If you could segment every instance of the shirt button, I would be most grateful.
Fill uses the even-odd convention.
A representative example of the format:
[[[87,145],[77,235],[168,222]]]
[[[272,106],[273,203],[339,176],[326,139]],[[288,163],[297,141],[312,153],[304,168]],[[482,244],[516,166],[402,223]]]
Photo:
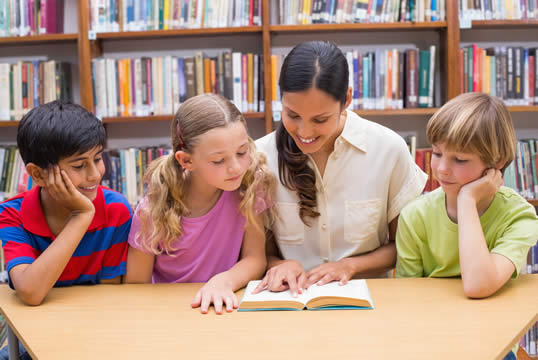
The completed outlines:
[[[325,230],[327,229],[327,225],[326,224],[322,224],[322,229]]]

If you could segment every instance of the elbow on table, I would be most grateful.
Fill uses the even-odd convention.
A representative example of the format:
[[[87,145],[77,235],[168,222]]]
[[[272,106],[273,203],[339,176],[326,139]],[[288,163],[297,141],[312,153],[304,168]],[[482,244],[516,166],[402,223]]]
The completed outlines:
[[[16,289],[16,292],[20,299],[27,305],[33,306],[37,306],[41,304],[46,296],[41,296],[34,291],[30,290],[32,289],[26,289],[22,288],[20,289]]]
[[[473,299],[479,299],[486,298],[494,294],[496,290],[490,287],[486,284],[467,281],[462,281],[464,293],[466,297]]]

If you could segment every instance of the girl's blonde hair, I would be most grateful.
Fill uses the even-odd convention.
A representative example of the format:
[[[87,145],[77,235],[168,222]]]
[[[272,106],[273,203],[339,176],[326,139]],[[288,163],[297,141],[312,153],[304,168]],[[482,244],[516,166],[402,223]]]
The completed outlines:
[[[501,171],[505,169],[515,157],[516,139],[511,116],[503,101],[496,97],[483,93],[464,93],[449,101],[436,112],[428,122],[426,132],[430,144],[444,143],[447,147],[456,151],[475,153],[479,155],[482,161],[491,167],[501,163],[502,165]]]
[[[142,246],[158,255],[164,252],[168,254],[176,250],[171,244],[182,235],[181,217],[189,212],[185,200],[185,185],[189,178],[188,174],[176,160],[175,155],[176,151],[184,151],[192,154],[202,135],[212,129],[224,127],[239,121],[246,127],[246,122],[240,111],[229,101],[222,96],[206,93],[189,99],[181,105],[174,118],[171,125],[171,138],[173,150],[169,155],[163,156],[153,161],[149,166],[144,176],[144,181],[147,185],[147,191],[145,195],[145,203],[137,209],[141,227],[135,238],[138,243],[143,242]],[[246,224],[254,224],[259,230],[263,231],[262,225],[256,221],[256,202],[262,191],[267,204],[272,204],[272,199],[276,186],[276,181],[267,166],[265,156],[257,151],[253,141],[249,136],[249,145],[250,165],[245,174],[238,191],[240,198],[239,211],[246,219]],[[271,208],[264,212],[264,223],[268,226],[273,220],[274,214]]]

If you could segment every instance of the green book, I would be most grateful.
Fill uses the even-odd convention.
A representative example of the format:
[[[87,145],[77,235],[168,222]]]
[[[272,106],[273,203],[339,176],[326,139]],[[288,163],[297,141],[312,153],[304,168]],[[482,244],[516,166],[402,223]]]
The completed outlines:
[[[419,92],[418,107],[428,107],[429,93],[429,86],[430,64],[430,50],[419,50]]]

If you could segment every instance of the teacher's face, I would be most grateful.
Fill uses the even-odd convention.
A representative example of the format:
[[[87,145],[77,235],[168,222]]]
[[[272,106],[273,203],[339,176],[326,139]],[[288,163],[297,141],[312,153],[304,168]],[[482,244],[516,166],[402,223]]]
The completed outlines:
[[[323,91],[315,88],[312,88],[308,90],[299,92],[284,92],[282,99],[282,118],[283,124],[287,131],[293,139],[300,150],[306,154],[314,154],[320,151],[326,151],[330,153],[334,146],[334,141],[342,131],[345,122],[345,118],[341,118],[342,109],[346,108],[341,103]]]

